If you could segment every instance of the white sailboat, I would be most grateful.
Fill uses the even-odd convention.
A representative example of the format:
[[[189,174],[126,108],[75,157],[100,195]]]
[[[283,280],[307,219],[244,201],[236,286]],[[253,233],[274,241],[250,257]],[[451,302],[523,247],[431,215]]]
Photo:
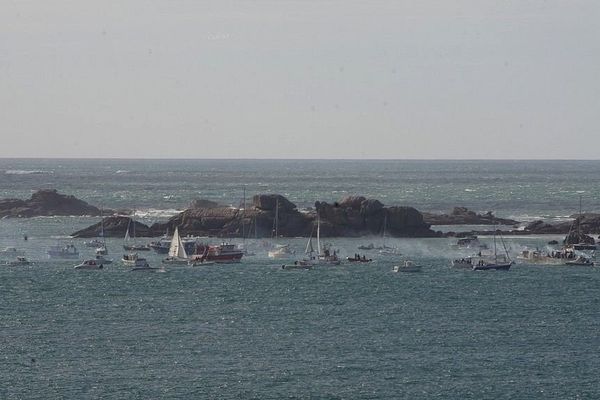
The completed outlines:
[[[275,259],[286,259],[291,258],[294,253],[290,248],[289,244],[276,244],[274,249],[268,251],[268,257]],[[279,200],[277,197],[276,202],[276,206],[274,224],[274,237],[276,241],[279,236],[278,234],[279,212]]]
[[[308,257],[301,260],[297,260],[292,264],[286,264],[282,265],[282,269],[312,269],[316,261],[315,253],[312,242],[312,230],[308,241],[306,246],[305,253]]]
[[[147,245],[140,245],[136,243],[135,221],[133,218],[129,218],[127,229],[125,234],[123,248],[128,251],[149,251],[150,247]],[[133,237],[130,236],[130,227],[132,227],[132,233]],[[135,216],[135,210],[133,214]]]
[[[169,250],[168,256],[161,262],[168,264],[172,264],[187,265],[189,260],[188,256],[185,249],[178,231],[178,227],[176,227],[174,233]]]
[[[104,220],[102,215],[101,223],[100,240],[100,245],[96,248],[95,253],[95,261],[101,265],[105,264],[110,264],[114,261],[108,257],[108,251],[104,235],[104,227],[103,222]]]
[[[387,246],[386,243],[386,237],[387,219],[387,215],[385,215],[384,218],[383,228],[382,235],[382,246],[378,248],[380,254],[401,255],[396,247]]]

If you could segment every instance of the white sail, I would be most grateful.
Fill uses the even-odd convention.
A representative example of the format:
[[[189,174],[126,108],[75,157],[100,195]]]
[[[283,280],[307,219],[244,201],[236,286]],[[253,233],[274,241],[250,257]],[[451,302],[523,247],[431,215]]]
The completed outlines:
[[[125,234],[124,241],[126,243],[128,243],[130,241],[129,226],[128,227]]]
[[[187,258],[187,254],[184,247],[178,232],[178,227],[176,227],[174,233],[171,243],[168,255],[171,257],[183,258]]]
[[[307,243],[307,245],[305,251],[306,254],[313,254],[314,252],[314,250],[312,242],[312,231],[311,234]]]

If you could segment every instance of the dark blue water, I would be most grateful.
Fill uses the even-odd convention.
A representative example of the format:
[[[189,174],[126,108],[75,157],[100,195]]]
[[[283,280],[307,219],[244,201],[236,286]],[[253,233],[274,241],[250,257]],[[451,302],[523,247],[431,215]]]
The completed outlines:
[[[451,399],[599,399],[600,333],[599,305],[600,267],[546,267],[517,264],[508,272],[475,272],[450,269],[450,260],[467,255],[449,247],[451,239],[388,239],[387,245],[398,246],[403,256],[386,256],[373,252],[374,264],[316,268],[311,271],[285,271],[263,251],[237,265],[169,268],[165,274],[136,274],[115,262],[102,271],[74,271],[75,261],[48,261],[44,253],[58,238],[97,221],[93,218],[58,217],[0,221],[0,247],[15,245],[37,264],[29,267],[0,267],[0,399],[141,399],[168,398],[279,399],[283,398],[358,399],[436,398]],[[244,185],[249,193],[281,192],[301,206],[310,206],[315,199],[333,200],[354,193],[380,198],[387,204],[410,204],[426,210],[446,210],[457,204],[508,215],[561,217],[577,211],[579,192],[583,191],[584,209],[596,209],[600,163],[592,162],[258,161],[0,160],[0,197],[28,197],[33,189],[52,187],[102,206],[162,210],[182,208],[196,196],[238,205]],[[522,247],[543,247],[552,237],[511,237],[507,241],[513,257]],[[355,254],[357,246],[382,238],[332,239],[343,257]],[[422,273],[394,274],[391,267],[408,258],[424,266]],[[108,239],[111,258],[121,257],[121,239]],[[94,252],[76,240],[82,258],[89,258]],[[291,246],[301,253],[306,239],[291,239]],[[150,264],[158,266],[161,257],[149,253]],[[159,212],[145,216],[146,223],[161,217]]]

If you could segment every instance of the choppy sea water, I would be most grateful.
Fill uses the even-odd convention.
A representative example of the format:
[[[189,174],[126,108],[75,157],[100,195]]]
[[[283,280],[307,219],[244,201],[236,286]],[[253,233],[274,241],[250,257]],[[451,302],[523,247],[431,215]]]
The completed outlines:
[[[475,272],[450,269],[450,260],[469,254],[451,247],[452,239],[387,239],[387,244],[397,246],[403,255],[368,254],[376,260],[372,264],[317,268],[311,271],[285,271],[253,242],[246,243],[258,253],[239,264],[198,267],[167,267],[167,273],[134,274],[116,262],[102,271],[73,271],[74,261],[49,261],[44,252],[71,231],[97,221],[93,218],[58,217],[0,221],[0,247],[15,245],[37,264],[27,267],[0,267],[0,356],[2,360],[0,399],[98,399],[194,398],[255,399],[305,398],[344,399],[448,398],[457,399],[575,398],[594,399],[600,396],[597,373],[600,368],[599,267],[546,267],[517,264],[507,272]],[[2,160],[2,169],[16,171],[2,176],[2,196],[27,197],[34,188],[51,186],[106,207],[144,207],[164,210],[182,208],[199,190],[206,197],[236,204],[249,169],[267,183],[270,192],[284,192],[302,207],[310,205],[313,197],[339,199],[340,179],[357,179],[372,191],[345,191],[395,199],[385,203],[416,204],[415,197],[393,197],[408,190],[410,184],[390,187],[362,175],[375,173],[372,166],[353,173],[349,162],[331,162],[334,179],[316,173],[322,169],[307,164],[302,183],[269,183],[269,174],[249,161],[240,161],[243,179],[223,163],[211,177],[223,173],[235,183],[221,186],[192,178],[179,186],[168,179],[169,172],[154,170],[105,174],[80,161],[40,161],[29,170],[53,170],[53,173],[23,173],[27,166]],[[519,169],[563,170],[545,180],[557,182],[564,192],[559,203],[540,195],[536,205],[523,206],[519,213],[560,215],[578,202],[577,190],[585,190],[591,210],[596,187],[594,179],[583,189],[569,179],[580,166],[558,168],[548,161],[543,168],[527,163]],[[460,203],[446,197],[421,201],[424,209],[444,209],[474,201],[472,209],[493,209],[482,199],[476,200],[466,191],[452,194]],[[328,238],[344,257],[356,253],[358,244],[381,243],[382,238]],[[524,247],[544,247],[546,242],[560,237],[507,237],[506,242],[513,256]],[[392,273],[392,267],[408,257],[423,266],[422,273]],[[180,178],[193,163],[209,165],[209,161],[162,161]],[[117,260],[122,255],[121,239],[108,239],[109,255]],[[505,216],[519,200],[504,197],[496,201]],[[468,179],[460,180],[460,162],[452,162],[457,190],[466,186]],[[289,239],[293,248],[301,254],[306,239]],[[94,252],[76,240],[82,260]],[[485,173],[473,188],[489,187]],[[430,177],[450,192],[453,183]],[[530,185],[539,186],[543,173],[537,171]],[[159,255],[147,254],[152,266],[161,263]],[[176,202],[161,195],[170,191],[179,192]],[[98,164],[126,170],[122,165],[111,166],[112,161],[98,160]],[[56,167],[61,163],[80,163],[78,168]],[[397,176],[383,181],[408,182],[406,177]],[[406,162],[382,162],[391,169]],[[162,191],[159,181],[178,189]],[[464,162],[467,167],[493,163]],[[587,172],[598,166],[584,161]],[[119,183],[109,177],[129,176]],[[128,196],[114,196],[118,187]],[[507,170],[501,181],[510,183]]]

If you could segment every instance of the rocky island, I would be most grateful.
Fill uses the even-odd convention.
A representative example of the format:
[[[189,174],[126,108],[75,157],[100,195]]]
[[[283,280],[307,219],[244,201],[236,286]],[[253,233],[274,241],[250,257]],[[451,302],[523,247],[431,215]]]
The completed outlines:
[[[32,194],[31,198],[26,200],[18,199],[6,199],[0,200],[0,218],[25,218],[41,216],[85,216],[83,215],[97,216],[101,214],[100,209],[89,204],[70,195],[63,195],[52,189],[40,190]]]

